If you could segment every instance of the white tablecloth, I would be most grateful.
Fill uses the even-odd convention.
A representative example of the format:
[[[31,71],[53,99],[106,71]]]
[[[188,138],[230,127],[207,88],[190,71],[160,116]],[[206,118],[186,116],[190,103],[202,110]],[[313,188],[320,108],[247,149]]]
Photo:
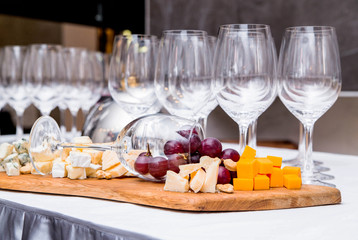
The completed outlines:
[[[238,212],[203,213],[174,211],[117,202],[77,197],[59,196],[40,194],[24,193],[0,190],[0,198],[29,206],[60,213],[72,217],[98,224],[123,230],[130,231],[161,239],[257,239],[358,239],[358,156],[342,155],[314,152],[314,159],[324,161],[324,166],[331,167],[330,171],[325,173],[334,175],[335,179],[329,182],[336,184],[342,195],[342,204],[333,205],[291,209],[260,211]],[[283,156],[287,159],[293,157],[298,153],[294,150],[267,148],[259,148],[258,153],[264,155],[272,155]]]

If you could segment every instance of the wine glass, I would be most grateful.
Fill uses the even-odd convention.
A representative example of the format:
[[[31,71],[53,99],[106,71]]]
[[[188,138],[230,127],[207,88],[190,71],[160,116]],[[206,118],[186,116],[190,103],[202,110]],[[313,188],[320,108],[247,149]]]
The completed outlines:
[[[247,133],[249,125],[257,119],[272,103],[277,94],[276,79],[276,62],[273,55],[272,40],[270,28],[268,25],[256,24],[232,24],[220,26],[217,46],[215,54],[213,68],[214,68],[215,88],[217,92],[217,100],[222,109],[239,125],[240,134],[239,153],[242,153],[247,144]]]
[[[314,124],[337,100],[341,87],[341,72],[338,46],[335,29],[329,26],[301,26],[287,28],[284,34],[280,52],[279,71],[280,83],[279,96],[281,100],[287,108],[304,126],[305,146],[302,173],[302,182],[305,184],[313,184],[331,186],[335,185],[323,182],[317,179],[313,172],[314,167],[312,157],[312,135]]]
[[[64,101],[71,113],[72,117],[72,124],[71,137],[78,136],[80,135],[80,131],[77,130],[77,115],[80,108],[91,98],[92,94],[91,92],[94,87],[92,84],[94,74],[90,59],[88,55],[88,51],[84,48],[73,47],[63,48],[63,55],[65,62],[65,66],[66,78]]]
[[[105,62],[104,61],[104,57],[103,53],[95,51],[88,51],[88,56],[90,61],[90,65],[93,71],[93,76],[90,78],[88,83],[89,85],[90,94],[89,94],[87,99],[86,100],[81,102],[81,108],[84,115],[86,117],[91,107],[96,104],[101,97],[101,95],[104,83],[104,77],[105,71],[104,67]]]
[[[146,180],[160,182],[164,181],[167,170],[179,172],[179,165],[188,163],[185,156],[190,152],[190,147],[196,146],[199,147],[197,143],[201,141],[202,137],[202,130],[200,125],[195,125],[195,122],[182,118],[170,115],[160,114],[154,114],[138,118],[126,125],[118,135],[116,141],[110,144],[103,144],[99,145],[93,144],[83,144],[79,145],[63,143],[60,130],[55,120],[48,116],[40,117],[34,124],[31,130],[29,141],[30,146],[29,151],[33,166],[38,173],[44,175],[37,167],[39,153],[45,153],[48,158],[54,158],[58,155],[58,151],[64,148],[86,148],[95,149],[103,151],[108,150],[116,151],[119,160],[127,170],[136,176]],[[173,152],[178,150],[176,143],[169,149],[167,144],[174,141],[187,146],[188,150],[186,151],[182,148],[179,155]],[[128,156],[136,154],[138,158],[130,160]],[[143,155],[144,159],[138,154],[146,151],[149,155]],[[191,138],[195,134],[198,138]],[[165,144],[167,146],[164,150]]]
[[[137,117],[147,114],[156,113],[160,111],[161,107],[154,91],[154,74],[157,55],[157,50],[158,42],[157,37],[149,35],[131,35],[127,36],[123,35],[117,35],[114,40],[114,47],[110,62],[108,86],[110,93],[113,98],[125,111],[134,116]]]
[[[15,110],[16,116],[16,138],[18,139],[23,136],[23,115],[26,108],[30,105],[31,101],[26,91],[25,86],[22,81],[22,77],[24,60],[27,49],[27,47],[23,46],[5,46],[4,51],[3,60],[1,64],[1,76],[2,82],[3,92],[10,106]]]
[[[29,46],[25,59],[23,70],[23,81],[28,95],[30,96],[33,103],[40,111],[42,115],[49,115],[51,112],[57,105],[63,94],[63,85],[65,78],[64,64],[60,45],[44,44],[33,44]]]
[[[209,48],[207,34],[205,31],[195,30],[169,30],[163,32],[158,55],[158,60],[156,68],[155,85],[155,91],[160,102],[170,114],[183,117],[189,119],[196,119],[200,117],[198,113],[208,101],[212,94],[212,76],[211,72],[212,61]]]

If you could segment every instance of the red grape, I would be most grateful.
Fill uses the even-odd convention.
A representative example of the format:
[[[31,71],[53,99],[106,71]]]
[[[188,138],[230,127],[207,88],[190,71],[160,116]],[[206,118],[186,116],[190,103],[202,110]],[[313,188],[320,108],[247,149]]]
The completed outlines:
[[[231,175],[229,170],[222,166],[219,166],[218,177],[217,184],[226,184],[230,183],[231,179]]]
[[[167,141],[164,146],[164,154],[168,156],[174,154],[180,153],[184,153],[184,148],[182,143],[178,141],[172,140],[168,141]]]
[[[193,134],[190,139],[190,141],[188,140],[187,139],[182,141],[182,143],[184,147],[184,152],[187,153],[189,152],[189,141],[190,143],[190,153],[193,153],[197,151],[201,145],[201,141],[200,137],[196,134]]]
[[[179,165],[182,165],[187,163],[183,155],[179,154],[173,154],[169,156],[168,157],[168,170],[171,170],[177,173],[179,173],[180,169],[179,170]]]
[[[176,132],[185,138],[188,139],[191,132],[191,130],[189,126],[188,125],[188,129],[180,130]],[[194,134],[198,135],[198,133],[195,127],[192,132],[192,134]]]
[[[200,161],[201,156],[199,152],[195,152],[191,154],[190,159],[190,163],[199,163]]]
[[[159,179],[166,175],[166,173],[168,169],[168,161],[166,158],[158,156],[159,157],[155,157],[150,160],[148,165],[149,173],[154,177]]]
[[[220,158],[225,159],[230,159],[234,161],[235,162],[239,161],[240,157],[240,155],[236,150],[230,148],[223,150],[221,153],[221,154]]]
[[[199,149],[199,154],[200,152],[201,156],[208,156],[213,158],[218,157],[220,156],[222,149],[222,145],[220,141],[218,139],[209,137],[209,138],[204,139],[201,143],[201,145]]]
[[[139,155],[136,160],[134,164],[134,169],[139,173],[143,175],[148,173],[148,165],[149,161],[153,158],[150,156],[146,156],[146,154],[142,155]]]

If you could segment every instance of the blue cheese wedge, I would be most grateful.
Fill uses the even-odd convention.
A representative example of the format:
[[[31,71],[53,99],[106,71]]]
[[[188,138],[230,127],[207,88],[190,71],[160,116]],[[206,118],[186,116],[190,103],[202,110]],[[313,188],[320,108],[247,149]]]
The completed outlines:
[[[5,172],[5,169],[1,163],[0,166],[0,172]]]
[[[10,176],[16,176],[20,175],[20,164],[18,162],[12,161],[13,162],[8,162],[4,164],[4,167],[7,175]]]
[[[0,146],[0,161],[4,159],[9,155],[13,153],[14,147],[14,146],[8,143],[2,143]]]
[[[73,167],[79,167],[86,168],[90,167],[91,161],[92,158],[90,154],[81,152],[73,151],[71,151],[70,154],[66,160],[68,162],[70,162]]]
[[[6,163],[11,162],[15,162],[20,165],[20,161],[19,160],[18,155],[17,153],[13,153],[9,155],[4,159],[3,160],[2,164],[4,165]]]
[[[24,153],[28,153],[29,146],[29,142],[25,139],[24,138],[19,140],[18,140],[14,142],[13,141],[13,145],[18,154]]]
[[[20,153],[18,156],[18,158],[20,162],[21,165],[23,166],[27,163],[31,162],[30,157],[28,153]]]
[[[23,174],[29,174],[31,173],[32,165],[30,162],[27,162],[24,166],[20,167],[20,173]]]
[[[67,177],[74,180],[77,179],[86,179],[86,168],[78,167],[74,167],[70,165],[69,164],[66,168],[68,173]]]

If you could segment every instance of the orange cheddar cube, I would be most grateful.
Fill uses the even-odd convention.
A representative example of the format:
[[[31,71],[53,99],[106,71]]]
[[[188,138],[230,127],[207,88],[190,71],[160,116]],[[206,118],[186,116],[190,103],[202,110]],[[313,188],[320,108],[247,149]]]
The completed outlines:
[[[256,158],[256,161],[259,175],[260,174],[270,174],[272,173],[273,165],[272,161],[266,158]]]
[[[237,162],[237,178],[249,179],[253,179],[257,174],[258,170],[257,167],[256,160],[251,160],[250,162],[247,158],[246,160],[241,160]]]
[[[301,171],[300,167],[286,166],[283,169],[283,175],[292,174],[294,174],[298,176],[299,177],[301,177]]]
[[[295,174],[287,174],[283,176],[283,185],[288,189],[300,189],[302,184],[302,181],[300,177],[299,177]]]
[[[270,182],[270,187],[283,187],[283,170],[281,168],[273,167],[272,172],[273,173],[269,174]]]
[[[254,183],[253,178],[234,178],[233,181],[234,190],[245,191],[252,191],[254,186]]]
[[[265,175],[257,175],[254,179],[254,190],[269,190],[270,186],[270,182],[269,178]]]
[[[256,155],[256,150],[246,145],[244,150],[240,157],[240,161],[242,159],[254,159]]]
[[[267,156],[267,159],[271,160],[273,164],[273,167],[277,167],[281,168],[282,162],[282,157],[271,156]]]

